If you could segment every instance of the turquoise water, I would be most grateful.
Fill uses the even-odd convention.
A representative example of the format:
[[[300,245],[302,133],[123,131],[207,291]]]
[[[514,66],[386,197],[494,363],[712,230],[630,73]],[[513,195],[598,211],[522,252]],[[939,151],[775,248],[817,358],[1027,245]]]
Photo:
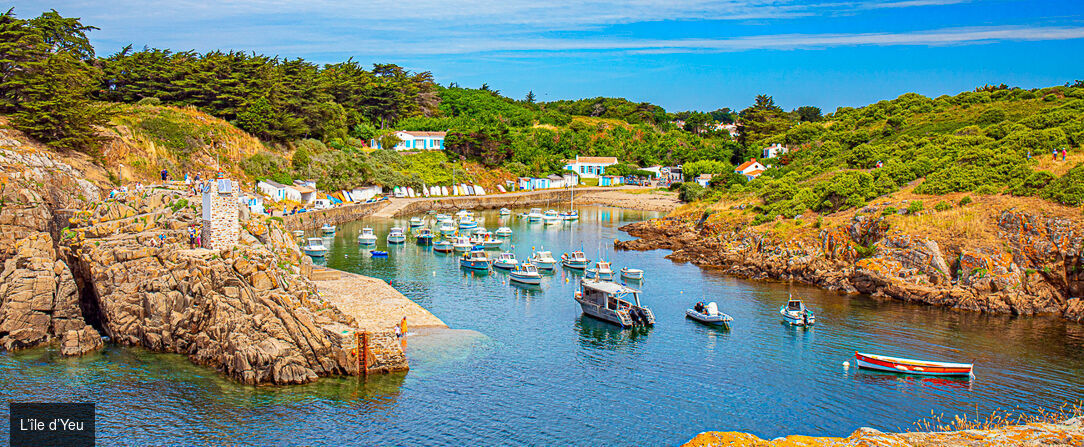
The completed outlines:
[[[1054,319],[989,316],[858,296],[847,296],[798,285],[744,281],[662,258],[667,252],[613,252],[612,240],[629,237],[616,228],[657,214],[583,206],[579,223],[550,227],[511,219],[517,256],[524,259],[535,245],[558,253],[582,247],[593,260],[601,253],[616,265],[645,269],[642,301],[653,309],[658,322],[654,328],[625,330],[582,316],[572,297],[578,275],[560,270],[546,277],[539,289],[509,285],[506,273],[472,274],[459,268],[454,255],[442,255],[411,243],[391,247],[389,259],[371,259],[354,242],[363,225],[375,227],[381,250],[391,221],[369,221],[340,225],[327,265],[384,279],[458,330],[408,336],[411,372],[362,380],[335,377],[299,387],[243,387],[180,357],[117,347],[80,359],[61,359],[48,349],[0,355],[0,398],[9,401],[98,401],[99,438],[106,444],[183,443],[277,445],[397,444],[674,445],[704,430],[740,430],[767,437],[791,434],[846,435],[862,425],[896,431],[933,412],[949,414],[988,412],[998,408],[1054,406],[1084,397],[1084,326]],[[855,350],[977,364],[974,380],[935,379],[843,369]],[[683,311],[699,300],[714,300],[736,320],[728,332],[686,320]],[[815,329],[798,329],[781,324],[777,310],[790,293],[803,297],[819,318]],[[484,212],[486,228],[496,229],[499,218],[495,212]]]

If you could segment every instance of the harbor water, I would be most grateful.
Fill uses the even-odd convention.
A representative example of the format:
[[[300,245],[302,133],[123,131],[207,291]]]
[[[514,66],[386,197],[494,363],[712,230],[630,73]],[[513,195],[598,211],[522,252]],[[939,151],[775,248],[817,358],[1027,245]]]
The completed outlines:
[[[407,336],[411,370],[404,374],[358,378],[328,378],[309,385],[286,387],[241,386],[180,356],[114,346],[82,358],[64,359],[51,347],[0,355],[0,400],[24,402],[96,401],[98,439],[104,445],[186,444],[315,445],[495,445],[676,445],[705,430],[744,431],[768,438],[793,434],[845,436],[861,426],[900,431],[930,414],[985,414],[997,409],[1050,407],[1084,398],[1084,326],[1050,318],[992,316],[819,290],[798,284],[748,281],[665,259],[666,251],[613,251],[614,238],[629,239],[618,227],[659,214],[602,207],[580,207],[580,221],[549,226],[490,211],[476,213],[490,231],[504,224],[513,229],[514,253],[522,262],[534,248],[560,253],[581,248],[590,259],[611,259],[616,270],[627,266],[645,270],[641,301],[655,312],[656,326],[626,330],[583,316],[572,297],[581,273],[558,268],[536,287],[516,286],[503,271],[480,273],[460,269],[456,254],[440,254],[413,242],[389,247],[384,240],[391,226],[408,227],[408,219],[359,221],[339,226],[326,261],[327,266],[381,278],[446,322],[453,330],[412,330]],[[932,378],[856,370],[852,363],[855,350],[887,355],[975,364],[975,378]],[[730,330],[706,326],[685,318],[684,310],[698,301],[714,301],[735,320]],[[817,315],[817,326],[806,329],[783,324],[778,311],[790,295],[802,298]],[[377,250],[389,250],[388,258],[371,258],[355,239],[365,225],[373,227],[378,237]]]

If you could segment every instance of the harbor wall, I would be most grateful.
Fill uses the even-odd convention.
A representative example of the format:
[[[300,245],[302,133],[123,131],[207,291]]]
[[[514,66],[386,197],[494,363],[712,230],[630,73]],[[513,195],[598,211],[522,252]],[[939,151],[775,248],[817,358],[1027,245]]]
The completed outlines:
[[[455,211],[461,209],[472,209],[476,210],[506,207],[511,208],[537,206],[562,203],[567,204],[571,197],[571,192],[567,190],[544,190],[524,193],[501,194],[480,196],[446,197],[438,198],[418,199],[395,211],[391,217],[421,213],[433,210],[444,211]]]
[[[282,217],[288,231],[316,229],[325,224],[334,225],[355,221],[373,214],[389,205],[390,201],[382,201],[378,202],[346,205],[324,210],[311,211]]]

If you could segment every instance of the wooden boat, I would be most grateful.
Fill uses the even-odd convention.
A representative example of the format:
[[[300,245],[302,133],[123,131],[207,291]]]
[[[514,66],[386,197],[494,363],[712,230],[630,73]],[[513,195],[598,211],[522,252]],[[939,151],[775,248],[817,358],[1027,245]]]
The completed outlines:
[[[442,240],[443,241],[436,242],[433,246],[433,251],[441,253],[448,253],[454,250],[453,246],[450,242]]]
[[[640,269],[625,267],[620,270],[620,274],[622,278],[633,280],[642,280],[644,277],[644,271]]]
[[[376,258],[386,258],[388,257],[388,253],[387,251],[383,251],[373,250],[374,251],[370,251],[370,253],[371,257]]]
[[[402,243],[406,241],[406,236],[402,228],[398,227],[393,227],[390,231],[387,237],[387,242],[390,244],[397,244]]]
[[[639,326],[649,326],[655,324],[655,318],[651,310],[641,304],[639,300],[640,291],[612,282],[583,279],[580,282],[580,289],[575,293],[574,298],[581,306],[581,310],[586,315],[624,327]]]
[[[528,214],[527,213],[527,218],[529,222],[538,222],[542,220],[543,216],[542,212],[540,208],[532,208]]]
[[[550,225],[562,222],[562,219],[559,213],[555,210],[548,210],[543,214],[542,218],[545,225]]]
[[[412,229],[413,228],[421,227],[424,223],[423,219],[419,217],[412,217],[409,221],[409,225]]]
[[[973,372],[973,364],[967,363],[954,363],[927,361],[862,353],[855,351],[856,365],[861,368],[902,373],[913,374],[943,376],[970,376]]]
[[[421,228],[417,231],[416,240],[418,245],[432,245],[434,240],[435,236],[429,228]]]
[[[514,254],[510,252],[503,252],[505,253],[500,253],[496,259],[493,263],[493,267],[505,269],[512,269],[518,267],[519,263]]]
[[[586,270],[585,277],[592,278],[602,281],[612,281],[615,276],[610,263],[605,261],[598,261],[595,266]]]
[[[491,269],[491,261],[486,252],[482,250],[472,250],[464,254],[460,259],[460,263],[461,267],[473,270],[483,270],[487,271]]]
[[[496,235],[501,236],[508,237],[506,236],[511,236],[513,232],[509,227],[505,226],[501,227],[499,227],[495,232]]]
[[[334,234],[336,231],[336,226],[327,224],[325,224],[320,227],[323,234]]]
[[[705,324],[716,325],[722,326],[729,329],[730,323],[734,320],[729,315],[719,312],[716,302],[709,302],[706,306],[703,302],[699,302],[692,308],[686,310],[686,316]]]
[[[805,326],[811,326],[815,324],[815,316],[813,312],[807,309],[803,302],[797,299],[790,299],[787,304],[783,305],[779,310],[785,321],[792,325]]]
[[[376,244],[376,240],[377,238],[374,233],[372,228],[366,227],[362,229],[362,233],[358,236],[358,240],[359,244],[366,245],[372,245]]]
[[[575,251],[570,253],[566,253],[562,255],[561,260],[563,266],[568,268],[582,270],[587,268],[591,261],[587,259],[582,251]]]
[[[323,243],[323,239],[319,238],[308,238],[305,246],[303,246],[303,251],[308,255],[314,257],[323,257],[328,253],[328,248]]]
[[[529,258],[529,262],[535,265],[538,269],[545,270],[550,270],[554,269],[558,262],[552,255],[551,251],[540,251],[538,252],[533,252],[531,257]]]
[[[509,279],[512,281],[524,284],[539,285],[542,278],[536,266],[528,262],[525,262],[509,272]]]

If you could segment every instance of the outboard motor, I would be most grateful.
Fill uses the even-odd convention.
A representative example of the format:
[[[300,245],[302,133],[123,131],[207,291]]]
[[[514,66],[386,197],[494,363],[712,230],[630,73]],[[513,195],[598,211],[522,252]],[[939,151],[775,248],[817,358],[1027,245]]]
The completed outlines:
[[[642,325],[646,323],[646,319],[641,309],[637,308],[631,308],[630,315],[634,323]]]
[[[803,311],[803,323],[804,325],[808,325],[808,311]]]

